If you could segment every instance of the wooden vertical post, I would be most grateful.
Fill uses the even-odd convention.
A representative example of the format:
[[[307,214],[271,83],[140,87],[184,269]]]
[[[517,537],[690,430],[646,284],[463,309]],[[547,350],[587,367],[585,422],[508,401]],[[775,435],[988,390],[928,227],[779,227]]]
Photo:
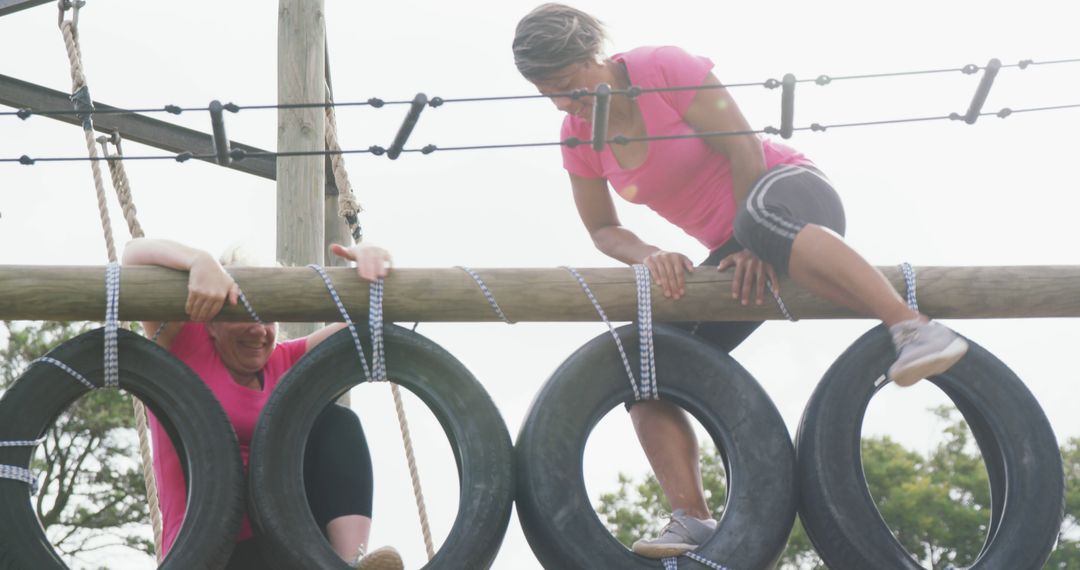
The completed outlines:
[[[277,258],[284,266],[299,266],[324,262],[324,227],[325,157],[320,155],[277,158]],[[320,102],[325,101],[325,32],[323,0],[279,0],[278,43],[278,104]],[[278,151],[322,151],[325,147],[325,109],[317,107],[297,109],[278,109]],[[309,334],[317,328],[316,323],[283,324],[283,331],[287,337],[294,338]]]

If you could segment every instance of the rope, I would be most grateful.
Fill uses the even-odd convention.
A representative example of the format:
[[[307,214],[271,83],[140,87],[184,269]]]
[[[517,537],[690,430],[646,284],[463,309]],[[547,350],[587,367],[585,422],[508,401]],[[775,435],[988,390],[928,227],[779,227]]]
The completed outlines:
[[[330,155],[332,170],[338,191],[338,215],[345,219],[349,227],[353,240],[358,243],[362,241],[363,232],[358,220],[358,213],[364,210],[357,201],[345,167],[343,154],[337,136],[336,117],[334,107],[331,105],[326,107],[326,115],[325,136],[326,148],[334,152]],[[332,96],[328,85],[327,88],[327,101],[332,103]]]
[[[648,269],[643,265],[633,265],[637,290],[639,342],[640,351],[641,375],[640,383],[635,377],[620,339],[613,326],[585,280],[575,268],[561,266],[573,275],[607,327],[614,340],[630,382],[635,401],[660,398],[656,381],[656,371],[652,329],[651,294],[651,285]]]
[[[369,286],[369,329],[372,342],[372,360],[369,368],[355,325],[328,275],[320,265],[312,264],[307,266],[316,271],[321,277],[352,336],[366,381],[371,382],[388,381],[382,332],[383,328],[383,297],[384,281],[380,278]],[[425,544],[429,559],[434,558],[434,549],[421,485],[410,433],[399,389],[396,384],[390,383],[411,477]]]
[[[915,312],[919,311],[916,294],[916,274],[914,268],[907,262],[903,262],[900,267],[904,275],[906,287],[906,301],[909,307]]]
[[[344,154],[338,142],[335,109],[330,81],[329,55],[327,53],[326,82],[326,126],[325,131],[326,145],[339,195],[338,201],[339,213],[349,226],[354,243],[362,242],[363,232],[357,217],[362,208],[356,199],[344,162]],[[399,386],[394,383],[389,383],[401,434],[426,550],[429,561],[435,554],[431,532],[409,426]],[[369,288],[369,323],[372,329],[373,355],[373,365],[382,379],[386,380],[385,358],[383,352],[382,321],[382,302],[383,280],[380,279]],[[386,151],[382,147],[372,146],[367,150],[373,154],[379,155]],[[355,329],[351,328],[362,361],[363,355]],[[379,108],[384,104],[381,100],[371,99],[366,103]],[[343,306],[338,298],[339,311],[346,314]],[[324,282],[330,283],[322,271]]]
[[[787,320],[795,323],[798,319],[793,316],[789,311],[785,303],[775,288],[771,279],[766,279],[766,283],[770,292],[774,298],[781,312]]]
[[[455,266],[469,274],[472,279],[476,282],[489,304],[502,321],[508,324],[516,324],[506,316],[497,302],[490,290],[479,275],[475,271],[468,267],[462,266]]]
[[[62,20],[60,26],[69,59],[76,110],[82,109],[88,112],[83,115],[83,128],[94,179],[99,211],[110,264],[116,264],[117,258],[105,196],[104,186],[94,143],[92,116],[93,107],[83,70],[81,48],[78,42],[76,26],[72,21]],[[160,561],[163,535],[159,500],[155,476],[152,467],[152,456],[148,433],[146,408],[138,398],[133,397],[132,402],[148,504],[155,544],[155,550]],[[116,352],[116,335],[119,282],[119,269],[117,266],[115,278],[115,296],[109,295],[107,306],[106,331],[106,385],[118,385],[118,368]],[[109,160],[110,174],[132,236],[137,238],[144,235],[136,217],[136,212],[130,192],[130,184],[121,160]],[[117,137],[116,142],[119,155],[122,157]],[[64,10],[61,4],[61,19]]]

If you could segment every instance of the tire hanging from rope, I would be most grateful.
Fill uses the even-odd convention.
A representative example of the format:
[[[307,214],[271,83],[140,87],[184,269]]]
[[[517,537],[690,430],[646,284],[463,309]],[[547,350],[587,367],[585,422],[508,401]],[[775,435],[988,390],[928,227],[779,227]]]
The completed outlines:
[[[116,387],[132,394],[137,401],[145,401],[154,412],[175,447],[187,484],[189,503],[183,525],[169,554],[160,564],[163,569],[222,568],[228,561],[242,520],[244,473],[237,439],[228,417],[208,387],[186,366],[167,351],[143,337],[127,330],[116,330],[116,351],[124,355],[115,362]],[[108,338],[107,328],[90,331],[63,343],[30,365],[0,398],[0,433],[22,440],[19,446],[0,446],[0,466],[11,465],[27,470],[32,460],[32,445],[73,402],[95,390],[110,387],[109,374],[102,357]],[[24,483],[0,478],[0,570],[64,570],[68,568],[46,536]]]
[[[327,105],[325,110],[326,116],[325,136],[326,148],[331,151],[330,157],[333,174],[338,191],[338,211],[348,225],[354,243],[360,243],[364,237],[358,218],[358,213],[363,210],[355,197],[344,162],[344,158],[337,137],[336,116],[333,105]],[[412,443],[408,421],[399,387],[395,382],[389,382],[404,447],[426,551],[429,561],[435,556],[435,552],[421,483]],[[329,68],[329,54],[327,48],[326,61],[326,99],[328,103],[333,102],[333,96]]]
[[[85,111],[80,115],[94,180],[98,205],[109,261],[116,262],[117,258],[100,166],[97,157],[92,120],[93,106],[83,68],[81,50],[75,20],[63,20],[65,5],[60,3],[60,26],[69,60],[73,94],[72,99],[77,110]],[[162,525],[155,477],[152,467],[152,457],[148,434],[146,408],[138,398],[132,397],[132,403],[138,437],[144,479],[155,544],[155,557],[160,561],[162,546]],[[144,235],[136,216],[136,212],[130,191],[130,186],[122,160],[108,160],[113,183],[132,237],[138,238]],[[119,153],[119,133],[114,140]]]

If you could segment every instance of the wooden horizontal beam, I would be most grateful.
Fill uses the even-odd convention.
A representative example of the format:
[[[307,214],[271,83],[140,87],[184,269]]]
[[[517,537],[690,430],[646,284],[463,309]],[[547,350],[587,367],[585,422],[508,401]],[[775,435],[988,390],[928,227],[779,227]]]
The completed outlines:
[[[936,318],[1027,318],[1080,316],[1080,266],[1003,266],[995,267],[916,267],[918,300],[922,312]],[[0,320],[102,320],[105,311],[104,266],[9,266],[0,266]],[[462,322],[499,320],[475,282],[463,269],[398,268],[386,279],[384,313],[386,321]],[[476,269],[510,320],[540,322],[597,321],[598,315],[573,277],[565,269],[498,269]],[[262,319],[283,322],[326,322],[342,320],[318,274],[309,268],[233,268],[231,272]],[[739,320],[768,320],[784,318],[768,293],[764,306],[742,306],[731,298],[731,272],[698,271],[690,276],[684,297],[677,301],[664,298],[658,287],[653,287],[653,313],[655,321]],[[125,320],[184,320],[187,273],[155,267],[127,266],[121,272],[120,317]],[[628,268],[579,269],[610,319],[625,322],[636,317],[636,292],[632,270]],[[785,305],[799,319],[859,318],[854,314],[818,298],[786,279],[780,286]],[[367,320],[368,288],[350,268],[326,268],[354,320],[361,323]],[[897,267],[880,268],[896,289],[903,293],[903,276]],[[249,319],[241,305],[224,309],[219,319],[236,321]]]
[[[0,16],[4,16],[13,13],[40,5],[51,2],[55,4],[54,0],[0,0]]]

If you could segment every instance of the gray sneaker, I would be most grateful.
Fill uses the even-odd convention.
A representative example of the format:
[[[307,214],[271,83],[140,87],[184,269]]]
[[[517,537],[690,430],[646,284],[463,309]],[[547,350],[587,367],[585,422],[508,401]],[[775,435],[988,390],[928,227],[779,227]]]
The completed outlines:
[[[914,319],[901,322],[889,328],[898,354],[896,361],[888,369],[888,378],[896,384],[903,387],[909,386],[924,378],[944,373],[963,357],[969,348],[966,341],[950,329],[934,321],[924,322]]]
[[[652,539],[639,539],[633,544],[632,549],[636,554],[654,559],[658,559],[679,555],[697,548],[712,536],[716,528],[716,521],[712,519],[702,520],[685,514],[681,508],[670,515],[670,520],[657,537]]]

